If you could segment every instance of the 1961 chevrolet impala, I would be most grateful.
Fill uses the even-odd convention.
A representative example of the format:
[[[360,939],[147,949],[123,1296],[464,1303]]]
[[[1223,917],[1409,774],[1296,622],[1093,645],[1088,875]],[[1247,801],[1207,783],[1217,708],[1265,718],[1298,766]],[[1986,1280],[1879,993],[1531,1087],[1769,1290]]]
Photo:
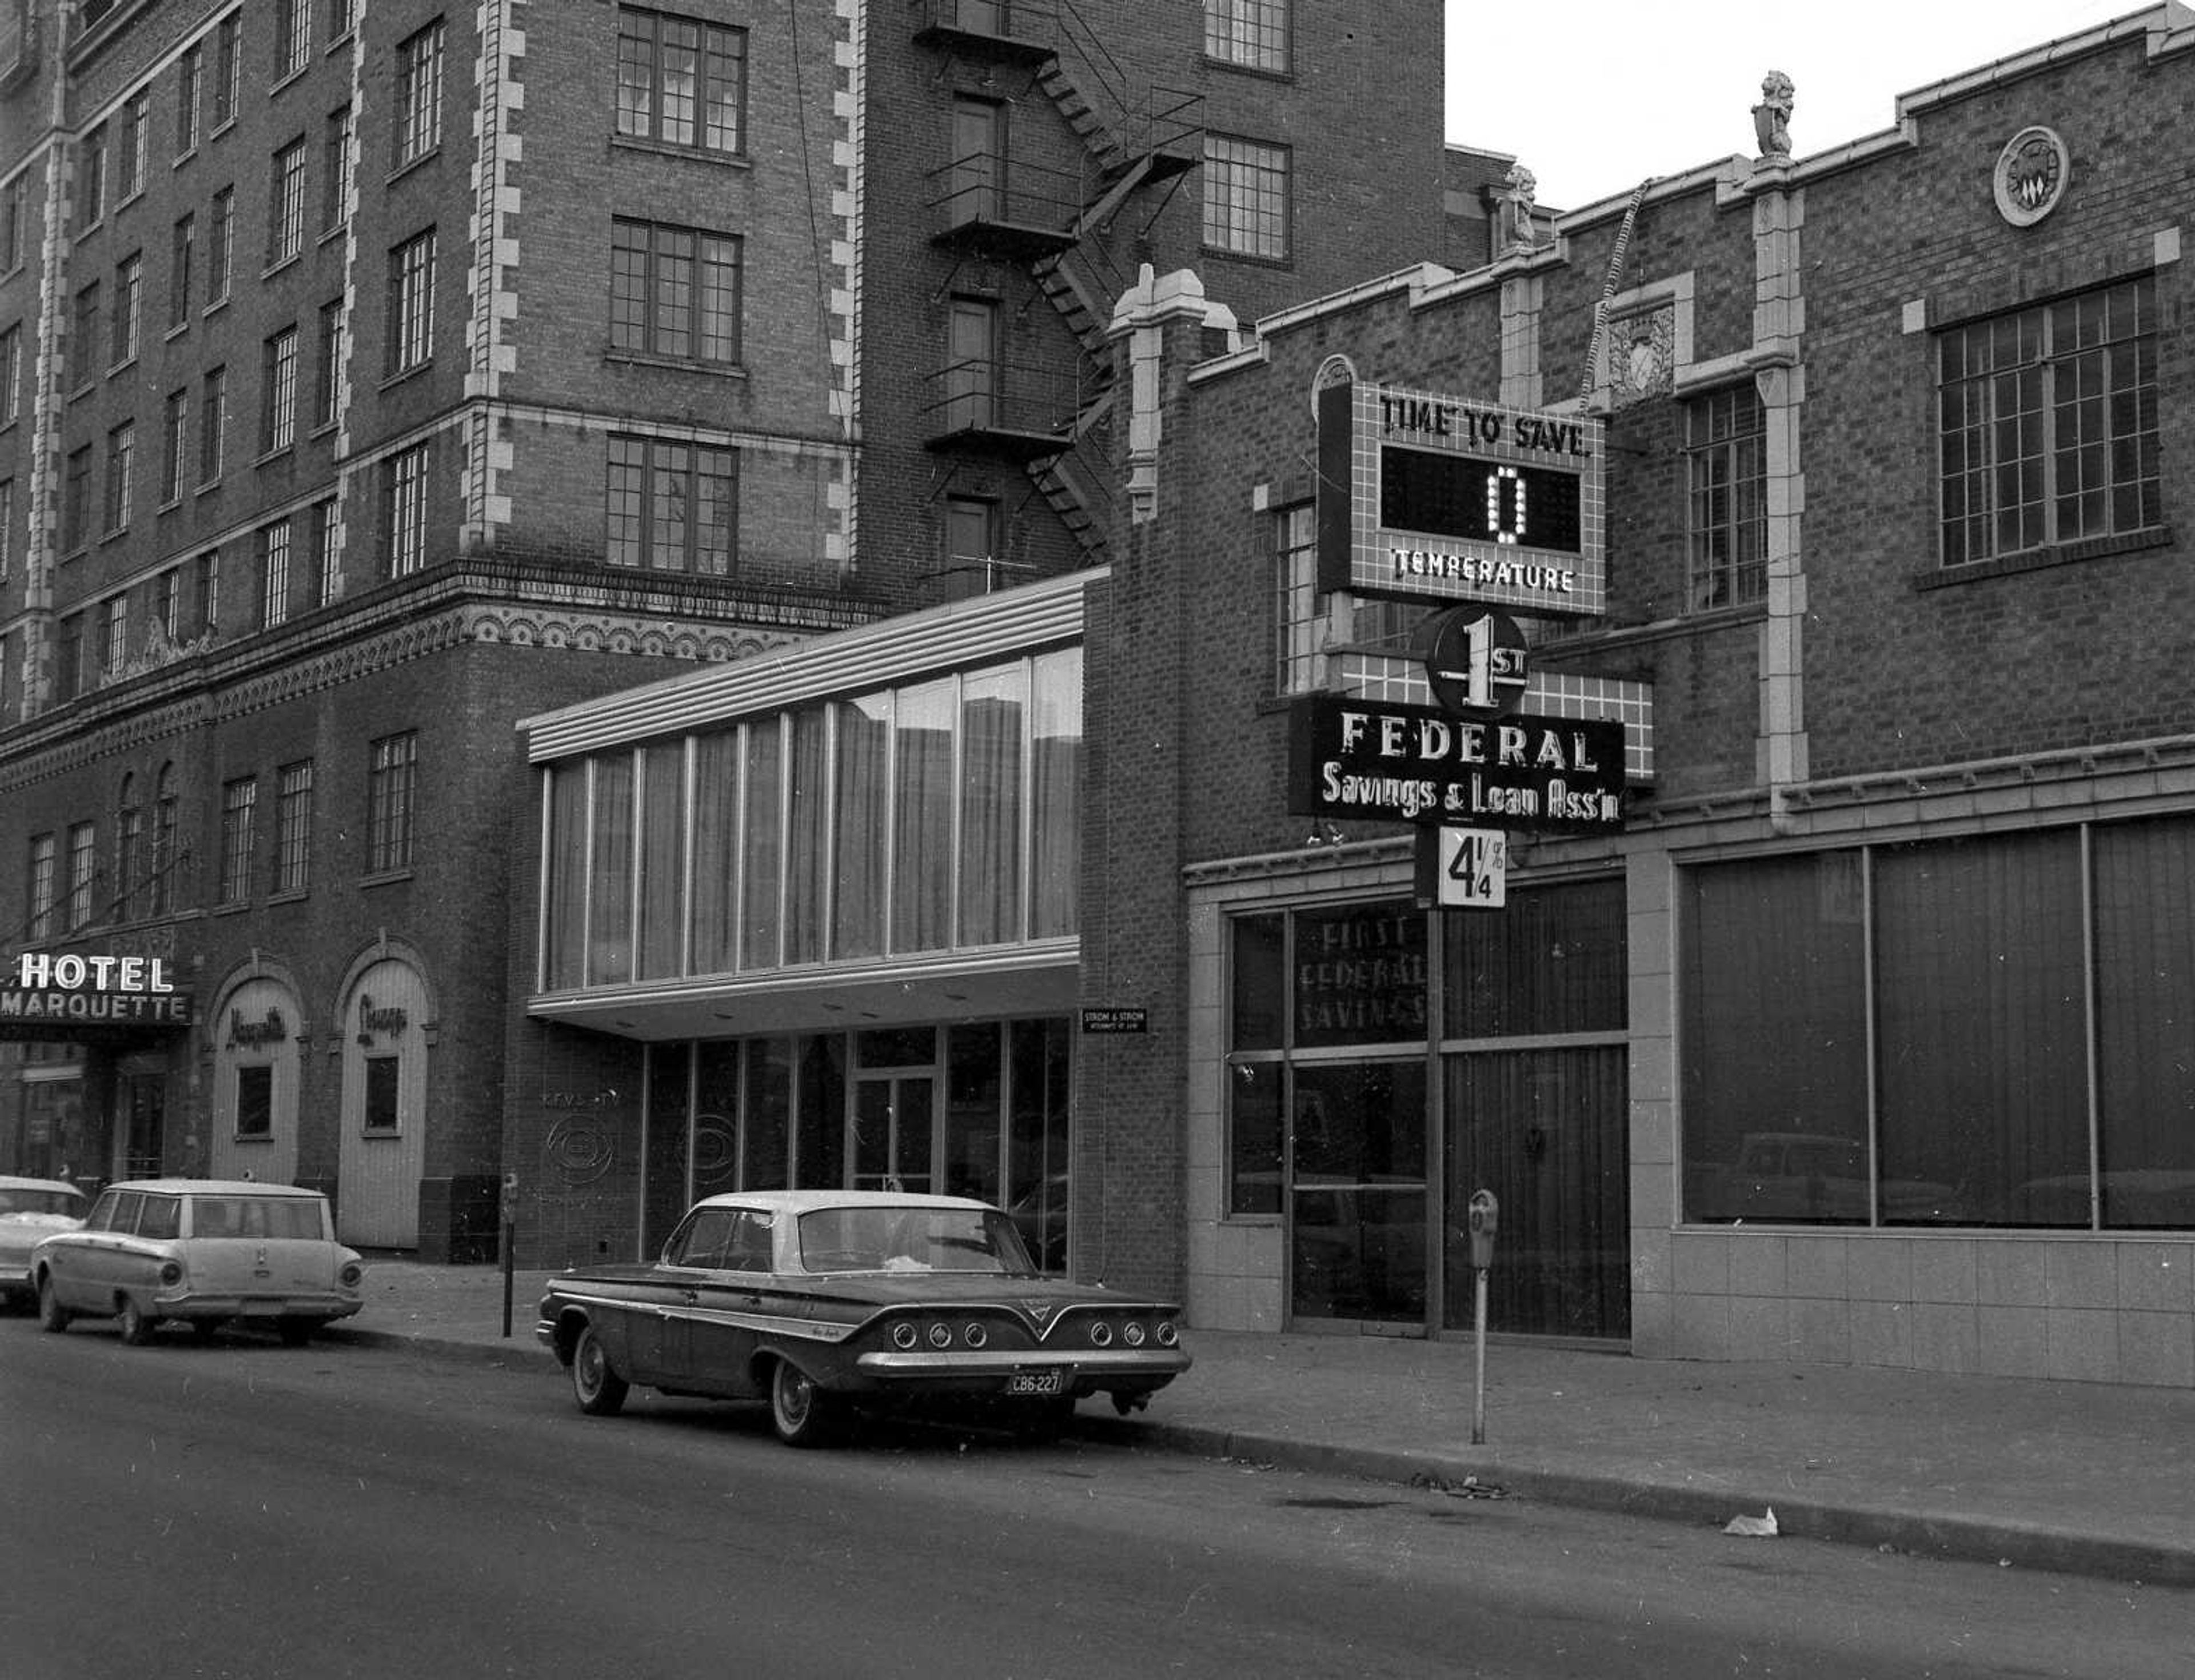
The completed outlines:
[[[799,1190],[712,1195],[691,1209],[655,1262],[574,1270],[555,1278],[541,1300],[536,1335],[568,1367],[577,1404],[590,1414],[615,1413],[636,1384],[672,1395],[769,1400],[778,1436],[796,1447],[832,1441],[854,1412],[919,1409],[977,1412],[1040,1433],[1059,1427],[1081,1396],[1103,1393],[1125,1413],[1188,1368],[1176,1304],[1042,1275],[1005,1211],[967,1199],[877,1192]]]

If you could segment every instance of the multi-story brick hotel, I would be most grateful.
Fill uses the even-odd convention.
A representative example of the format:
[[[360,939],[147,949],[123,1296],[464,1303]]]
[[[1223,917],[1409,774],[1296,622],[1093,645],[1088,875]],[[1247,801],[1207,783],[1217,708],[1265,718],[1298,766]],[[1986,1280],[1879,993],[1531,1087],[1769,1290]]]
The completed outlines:
[[[435,1257],[492,1254],[502,1172],[539,1173],[504,1158],[506,1042],[533,979],[513,984],[513,939],[531,946],[533,881],[510,864],[539,804],[516,720],[699,664],[733,667],[825,630],[1089,566],[1109,543],[1116,400],[1103,323],[1142,262],[1196,267],[1253,314],[1483,233],[1484,204],[1441,141],[1437,0],[1352,9],[1147,0],[799,0],[792,5],[592,0],[0,0],[0,951],[18,1005],[0,1024],[0,1167],[95,1178],[184,1169],[303,1180],[334,1188],[348,1240]],[[153,1027],[38,1013],[22,953],[155,958],[180,998]],[[991,1035],[1048,1066],[1065,1053],[1057,1003],[999,1009],[1041,1021]],[[533,1113],[612,1113],[594,1081],[527,1096]],[[907,1039],[893,1065],[947,1054]]]

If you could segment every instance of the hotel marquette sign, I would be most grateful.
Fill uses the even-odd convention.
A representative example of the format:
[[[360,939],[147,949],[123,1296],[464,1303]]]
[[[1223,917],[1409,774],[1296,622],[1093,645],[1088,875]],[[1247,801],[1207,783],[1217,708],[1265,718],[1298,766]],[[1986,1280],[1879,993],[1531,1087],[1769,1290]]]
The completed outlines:
[[[1597,614],[1604,604],[1603,426],[1593,416],[1536,413],[1350,380],[1319,389],[1318,588],[1422,600],[1443,610],[1420,630],[1434,708],[1333,695],[1305,697],[1291,705],[1290,811],[1321,818],[1397,820],[1420,826],[1585,833],[1622,827],[1626,739],[1620,722],[1533,715],[1511,710],[1525,691],[1526,644],[1505,608],[1543,616]]]
[[[164,959],[159,957],[22,952],[16,958],[14,972],[0,981],[0,1038],[92,1037],[120,1030],[186,1028],[193,1021],[193,994],[176,988],[169,977]]]

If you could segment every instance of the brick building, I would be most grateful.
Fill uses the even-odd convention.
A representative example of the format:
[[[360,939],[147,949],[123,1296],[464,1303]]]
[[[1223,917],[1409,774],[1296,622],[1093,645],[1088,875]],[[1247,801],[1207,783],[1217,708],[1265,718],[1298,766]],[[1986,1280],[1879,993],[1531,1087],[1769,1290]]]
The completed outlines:
[[[614,1184],[601,1201],[532,1207],[542,1255],[618,1247],[661,1210],[617,1153],[658,1103],[709,1187],[780,1181],[839,1137],[890,1174],[910,1089],[941,1117],[918,1158],[1021,1205],[1059,1177],[1076,1274],[1184,1292],[1196,1325],[1439,1335],[1471,1322],[1470,1198],[1498,1199],[1494,1328],[1684,1356],[1866,1363],[2138,1383],[2195,1384],[2195,673],[2185,654],[2195,610],[2168,466],[2192,443],[2181,125],[2195,93],[2195,21],[2164,5],[1906,95],[1893,129],[1819,156],[1795,155],[1772,79],[1754,111],[1761,147],[1553,219],[1492,193],[1489,261],[1397,267],[1319,299],[1253,314],[1204,272],[1146,266],[1115,306],[1114,524],[1105,566],[528,721],[543,791],[543,940],[512,978],[533,1015],[659,1038],[600,1088],[545,1078],[579,1117],[513,1113],[510,1149]],[[897,932],[935,867],[963,916],[983,831],[931,804],[925,760],[965,764],[994,743],[969,695],[1040,693],[1057,676],[1051,733],[1023,726],[1023,799],[1056,821],[1071,807],[1038,787],[1040,738],[1080,757],[1073,916],[1028,853],[1021,878],[1049,908],[994,947]],[[627,980],[616,969],[655,942],[749,927],[712,899],[650,898],[630,849],[589,823],[654,757],[696,767],[690,795],[643,816],[638,837],[741,885],[820,849],[807,917],[845,907],[880,961],[795,973]],[[709,811],[777,790],[774,759],[833,740],[856,771],[815,797],[837,814],[725,827]],[[1016,1010],[1066,1030],[1025,1062],[952,1035]],[[843,1056],[783,997],[785,981],[874,1027]],[[939,1017],[951,1024],[919,1068],[890,1060],[891,1031]],[[720,1042],[776,1007],[799,1017],[735,1067]],[[1014,1129],[1068,1154],[1036,1171],[999,1136]],[[1048,1131],[1063,1064],[1072,1127]],[[602,1115],[637,1083],[644,1113]]]
[[[625,1039],[543,1025],[510,1056],[515,947],[530,947],[531,880],[510,859],[539,846],[517,719],[694,665],[722,665],[994,585],[1058,577],[1103,557],[1114,395],[1097,319],[1138,261],[1207,265],[1248,308],[1266,311],[1439,244],[1473,209],[1446,204],[1435,0],[1382,7],[1367,21],[1280,0],[740,3],[375,0],[0,0],[0,852],[20,868],[0,910],[0,1164],[23,1171],[252,1173],[330,1186],[349,1240],[441,1258],[492,1253],[504,1172],[539,1186],[539,1158],[504,1160],[506,1102],[552,1113],[574,1082],[542,1087],[535,1059],[623,1065]],[[588,1105],[635,1087],[588,1077]]]

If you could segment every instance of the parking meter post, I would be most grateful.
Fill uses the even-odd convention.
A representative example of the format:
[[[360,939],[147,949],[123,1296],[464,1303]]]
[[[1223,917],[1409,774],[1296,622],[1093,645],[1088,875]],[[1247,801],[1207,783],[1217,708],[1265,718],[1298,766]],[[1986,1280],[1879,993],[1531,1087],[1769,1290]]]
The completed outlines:
[[[500,1202],[499,1241],[502,1281],[502,1336],[507,1339],[512,1335],[515,1233],[515,1198],[519,1185],[516,1173],[504,1174]]]
[[[1483,1188],[1474,1193],[1467,1203],[1467,1224],[1474,1276],[1475,1385],[1472,1445],[1483,1445],[1485,1441],[1485,1358],[1488,1309],[1488,1273],[1492,1262],[1493,1242],[1498,1223],[1498,1201],[1490,1192]]]

